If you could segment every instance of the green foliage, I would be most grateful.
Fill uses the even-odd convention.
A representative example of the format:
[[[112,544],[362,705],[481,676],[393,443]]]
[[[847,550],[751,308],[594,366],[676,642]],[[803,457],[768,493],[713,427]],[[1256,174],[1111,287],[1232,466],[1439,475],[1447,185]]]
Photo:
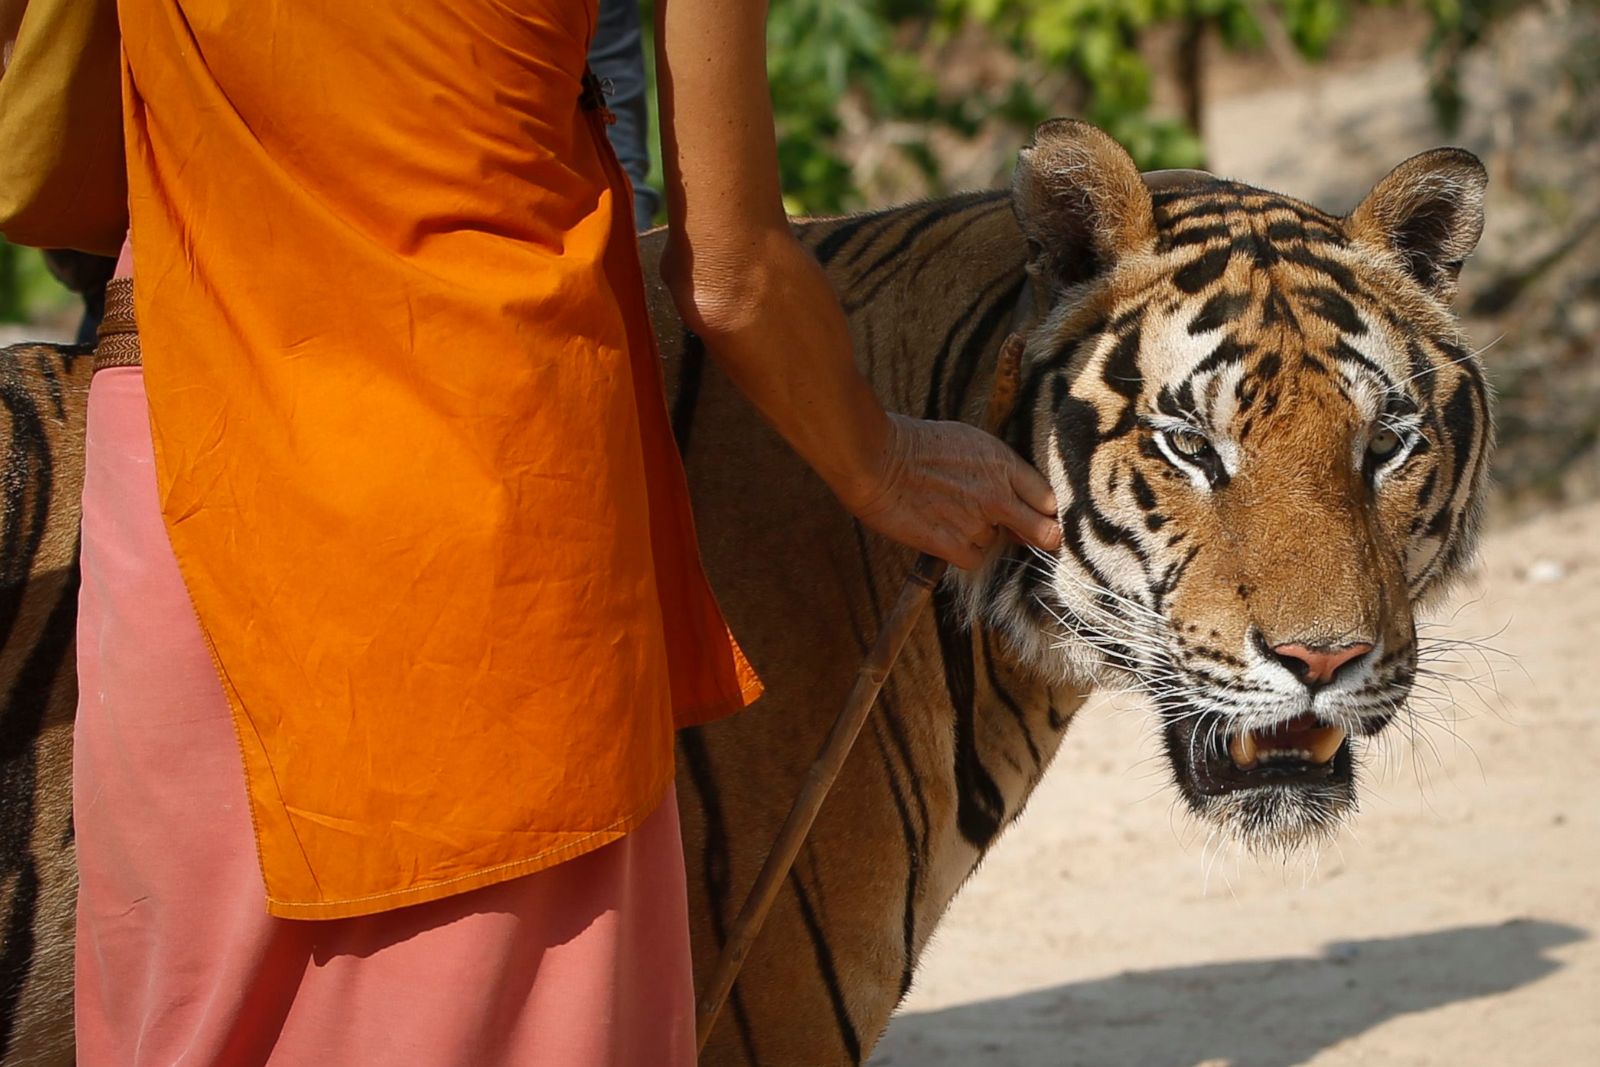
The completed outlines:
[[[37,250],[9,244],[0,237],[0,323],[33,323],[47,316],[58,314],[71,305],[76,298],[57,282],[46,267],[42,254]]]
[[[1109,131],[1144,168],[1203,166],[1205,153],[1198,133],[1182,117],[1152,112],[1152,72],[1146,47],[1151,30],[1173,25],[1194,36],[1211,36],[1230,49],[1257,49],[1265,39],[1262,17],[1277,19],[1295,48],[1308,59],[1321,58],[1360,4],[1386,0],[773,0],[768,23],[768,58],[778,130],[781,171],[787,200],[795,211],[831,212],[859,205],[855,177],[845,157],[840,113],[847,102],[870,123],[919,123],[923,137],[898,139],[895,146],[939,189],[939,168],[927,136],[937,129],[966,134],[986,122],[999,121],[1016,126],[1019,144],[1037,122],[1063,110],[1048,99],[1065,83],[1083,103],[1081,116]],[[935,73],[925,68],[916,51],[975,22],[1022,59],[1025,74],[996,91],[956,101],[945,97]],[[1437,15],[1447,5],[1485,5],[1513,0],[1424,0]]]
[[[1467,52],[1481,43],[1494,25],[1522,5],[1526,0],[1425,0],[1424,5],[1431,17],[1432,27],[1427,49],[1433,61],[1429,84],[1429,92],[1436,116],[1442,128],[1453,134],[1459,127],[1465,108],[1465,98],[1461,85],[1461,61]]]
[[[1062,112],[1061,87],[1083,102],[1081,116],[1109,131],[1146,168],[1203,165],[1201,137],[1181,117],[1153,113],[1149,34],[1164,27],[1212,37],[1228,49],[1256,49],[1267,38],[1262,18],[1275,19],[1293,46],[1308,59],[1322,58],[1360,5],[1415,2],[1432,22],[1433,96],[1442,124],[1452,129],[1462,114],[1461,60],[1499,21],[1527,0],[772,0],[768,23],[768,64],[778,136],[779,163],[786,203],[795,214],[835,212],[862,206],[856,176],[847,158],[846,113],[860,116],[862,127],[898,127],[894,150],[937,191],[942,189],[940,161],[930,139],[935,130],[965,136],[994,121],[1014,126],[1018,145],[1038,122]],[[980,26],[1021,60],[1022,74],[999,88],[955,99],[925,64],[933,46],[971,23]],[[64,298],[35,252],[0,243],[0,321],[16,321],[61,307]],[[649,0],[645,0],[646,58],[653,70]],[[1592,75],[1572,80],[1579,92],[1592,90]]]

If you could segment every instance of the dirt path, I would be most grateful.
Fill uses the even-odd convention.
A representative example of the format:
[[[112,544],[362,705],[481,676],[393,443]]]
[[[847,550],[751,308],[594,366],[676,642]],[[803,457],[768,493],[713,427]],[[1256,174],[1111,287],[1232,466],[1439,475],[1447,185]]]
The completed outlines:
[[[1499,531],[1488,539],[1483,564],[1440,617],[1439,634],[1486,637],[1505,654],[1444,666],[1469,677],[1494,667],[1502,695],[1451,682],[1459,709],[1442,700],[1418,745],[1401,744],[1371,787],[1356,827],[1313,868],[1264,866],[1211,852],[1171,806],[1145,713],[1101,702],[1081,716],[1028,812],[992,855],[948,916],[908,1003],[871,1063],[882,1067],[1266,1067],[1364,1065],[1383,1067],[1595,1067],[1600,1061],[1600,713],[1600,504]]]

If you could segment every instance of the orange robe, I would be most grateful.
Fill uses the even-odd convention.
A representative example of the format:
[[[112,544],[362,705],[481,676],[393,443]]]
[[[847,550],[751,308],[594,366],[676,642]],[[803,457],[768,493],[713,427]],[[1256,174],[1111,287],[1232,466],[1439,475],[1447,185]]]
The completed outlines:
[[[615,840],[646,818],[671,783],[673,726],[705,720],[753,700],[759,685],[728,636],[698,561],[681,465],[672,446],[623,175],[608,147],[600,114],[580,104],[595,0],[426,0],[400,5],[224,0],[120,0],[136,297],[164,518],[179,564],[234,713],[271,913],[322,919],[380,911],[532,873]]]

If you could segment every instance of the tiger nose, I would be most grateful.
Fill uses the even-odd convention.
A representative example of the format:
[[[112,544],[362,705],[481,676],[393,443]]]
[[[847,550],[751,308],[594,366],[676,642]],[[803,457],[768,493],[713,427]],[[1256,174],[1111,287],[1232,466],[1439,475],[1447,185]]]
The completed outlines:
[[[1332,682],[1340,670],[1364,656],[1374,647],[1368,642],[1357,642],[1340,648],[1314,647],[1290,643],[1273,646],[1272,651],[1275,657],[1304,683],[1314,688]]]

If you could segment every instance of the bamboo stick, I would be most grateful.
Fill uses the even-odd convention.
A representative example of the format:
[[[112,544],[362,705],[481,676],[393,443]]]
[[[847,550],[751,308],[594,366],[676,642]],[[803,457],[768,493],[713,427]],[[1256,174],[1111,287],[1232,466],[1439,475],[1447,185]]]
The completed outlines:
[[[808,772],[785,821],[732,928],[697,1009],[697,1049],[703,1051],[738,974],[793,863],[905,643],[949,564],[927,553],[919,555],[862,667],[821,751]],[[983,421],[984,429],[996,434],[1008,418],[1017,398],[1024,339],[1014,332],[1002,345]]]

